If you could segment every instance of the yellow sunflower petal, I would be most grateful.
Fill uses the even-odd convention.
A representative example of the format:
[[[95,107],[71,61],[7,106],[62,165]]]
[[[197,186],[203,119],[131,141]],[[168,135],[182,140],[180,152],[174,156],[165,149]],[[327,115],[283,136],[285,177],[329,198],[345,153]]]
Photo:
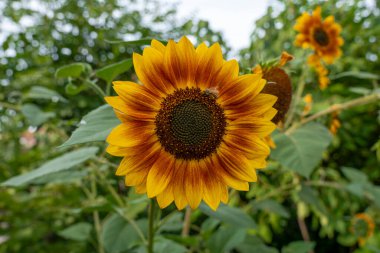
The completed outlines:
[[[147,180],[147,194],[149,198],[155,197],[156,196],[162,192],[167,186],[172,179],[172,177],[174,170],[174,164],[175,160],[171,155],[167,154],[168,155],[162,155],[162,157],[155,162],[149,172],[149,174]]]
[[[186,197],[189,204],[192,209],[194,209],[198,207],[200,203],[202,198],[203,188],[202,179],[201,181],[202,174],[200,166],[198,162],[199,161],[193,161],[191,162],[190,162],[187,168],[185,181],[185,185]]]
[[[160,207],[161,208],[165,208],[171,204],[174,200],[173,190],[172,189],[171,185],[167,185],[169,186],[161,193],[157,195],[157,201]]]

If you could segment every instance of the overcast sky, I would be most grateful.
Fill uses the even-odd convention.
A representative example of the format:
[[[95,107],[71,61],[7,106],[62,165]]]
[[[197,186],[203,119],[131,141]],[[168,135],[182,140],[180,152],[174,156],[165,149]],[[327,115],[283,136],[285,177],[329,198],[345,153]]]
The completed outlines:
[[[235,51],[249,45],[249,37],[253,29],[254,22],[263,15],[264,15],[268,6],[269,2],[274,2],[269,0],[166,0],[166,2],[173,3],[178,3],[178,14],[180,18],[191,17],[195,17],[210,21],[211,28],[224,32],[223,33],[225,39],[232,48]]]

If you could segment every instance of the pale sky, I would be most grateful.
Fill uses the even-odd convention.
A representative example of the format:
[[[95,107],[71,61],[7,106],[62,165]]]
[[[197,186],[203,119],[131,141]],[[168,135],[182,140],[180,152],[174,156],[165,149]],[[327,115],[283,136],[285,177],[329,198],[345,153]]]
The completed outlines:
[[[253,31],[254,23],[257,19],[264,15],[269,4],[269,3],[274,1],[267,0],[166,0],[166,2],[173,3],[178,3],[178,14],[179,18],[194,17],[209,21],[212,29],[223,32],[224,38],[234,51],[242,48],[248,46],[249,42],[249,37],[252,31]]]

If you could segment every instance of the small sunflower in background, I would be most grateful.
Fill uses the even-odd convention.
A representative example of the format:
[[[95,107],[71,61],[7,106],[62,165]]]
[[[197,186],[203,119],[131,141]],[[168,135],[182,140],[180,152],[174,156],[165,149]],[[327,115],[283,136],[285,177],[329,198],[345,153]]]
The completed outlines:
[[[261,74],[250,74],[239,76],[239,66],[236,60],[224,61],[220,47],[217,43],[209,47],[202,43],[196,49],[185,36],[177,43],[170,39],[166,46],[156,40],[152,41],[151,46],[144,49],[142,55],[133,54],[133,62],[136,73],[142,85],[127,81],[114,82],[114,89],[119,96],[105,97],[106,101],[114,108],[115,113],[122,123],[111,131],[107,139],[109,145],[106,152],[123,158],[115,174],[125,177],[125,185],[135,187],[138,193],[146,193],[149,198],[156,198],[160,207],[164,208],[174,201],[178,209],[182,209],[188,205],[196,209],[202,200],[215,211],[221,202],[226,203],[228,199],[228,187],[245,191],[249,189],[249,182],[257,181],[256,169],[266,167],[266,159],[270,151],[265,139],[277,126],[271,121],[277,112],[273,107],[277,99],[274,95],[260,93],[266,83]]]
[[[328,64],[332,64],[336,58],[338,58],[342,53],[340,47],[343,45],[344,41],[340,34],[341,30],[341,26],[334,21],[334,16],[329,15],[326,19],[322,20],[321,13],[321,8],[322,7],[318,6],[311,15],[306,12],[301,15],[297,20],[294,29],[299,32],[296,38],[295,44],[304,48],[312,48],[318,56],[319,56]]]
[[[327,77],[328,72],[321,61],[327,64],[332,64],[336,59],[340,57],[342,53],[341,46],[343,45],[344,41],[340,34],[342,29],[340,25],[336,23],[332,14],[323,20],[321,16],[321,8],[319,5],[313,12],[312,14],[305,12],[297,19],[294,29],[300,33],[296,36],[295,45],[304,48],[310,48],[314,50],[314,54],[308,58],[308,64],[315,69],[319,77],[320,88],[325,89],[328,85],[330,81]]]
[[[359,213],[354,216],[351,229],[354,234],[358,239],[358,242],[360,246],[361,246],[365,245],[366,241],[373,235],[375,227],[375,224],[372,218],[372,217],[365,213]]]

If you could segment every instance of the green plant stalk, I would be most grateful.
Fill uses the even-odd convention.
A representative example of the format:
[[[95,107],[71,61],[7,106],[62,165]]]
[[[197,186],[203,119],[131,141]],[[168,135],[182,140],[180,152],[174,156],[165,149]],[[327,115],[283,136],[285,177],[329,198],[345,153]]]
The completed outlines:
[[[306,84],[305,79],[306,67],[302,67],[302,72],[298,83],[297,88],[296,94],[293,100],[293,102],[290,109],[288,113],[288,117],[286,118],[285,127],[286,129],[291,124],[297,110],[298,105],[300,101]]]
[[[92,88],[103,100],[105,96],[108,96],[104,92],[97,84],[92,81],[87,79],[86,81],[85,79],[85,84],[89,86],[91,88]]]
[[[147,249],[148,253],[153,253],[154,239],[154,232],[155,234],[154,228],[154,224],[155,208],[155,204],[154,199],[150,199],[150,202],[148,216],[149,221],[148,230],[148,242]]]
[[[336,104],[332,105],[328,108],[327,109],[314,114],[304,119],[297,123],[296,123],[290,128],[286,131],[286,133],[290,133],[299,127],[322,116],[330,114],[336,111],[340,111],[348,109],[353,107],[370,103],[380,100],[380,93],[374,93],[376,94],[372,94],[355,99],[349,101],[341,104]]]
[[[109,96],[110,96],[111,92],[111,82],[108,82],[106,88],[106,95]]]
[[[124,208],[126,206],[125,203],[119,195],[100,172],[96,170],[97,175],[98,175],[101,180],[101,182],[106,188],[113,197],[117,203],[121,208]],[[122,217],[127,220],[128,223],[131,224],[131,225],[137,233],[145,245],[146,243],[147,245],[147,241],[143,233],[135,221],[126,215],[127,214],[121,213]]]
[[[101,238],[101,227],[99,215],[98,211],[93,211],[93,216],[95,229],[97,238],[98,246],[98,253],[105,253],[103,245]],[[90,197],[94,200],[97,194],[96,183],[96,179],[94,175],[91,175],[91,193]]]

